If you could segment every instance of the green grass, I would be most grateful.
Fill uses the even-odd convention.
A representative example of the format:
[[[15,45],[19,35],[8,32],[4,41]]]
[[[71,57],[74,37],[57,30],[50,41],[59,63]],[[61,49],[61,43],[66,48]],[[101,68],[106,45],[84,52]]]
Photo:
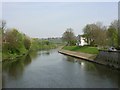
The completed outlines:
[[[84,46],[66,46],[62,49],[73,51],[82,52],[92,54],[98,54],[99,52],[97,48],[97,47]]]

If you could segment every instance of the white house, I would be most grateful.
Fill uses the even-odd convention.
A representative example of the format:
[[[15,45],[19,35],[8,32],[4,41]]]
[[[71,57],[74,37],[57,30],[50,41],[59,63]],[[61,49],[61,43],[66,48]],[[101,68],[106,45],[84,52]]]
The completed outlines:
[[[85,39],[82,35],[78,35],[77,37],[77,41],[76,45],[81,46],[88,45],[85,41],[86,37]]]

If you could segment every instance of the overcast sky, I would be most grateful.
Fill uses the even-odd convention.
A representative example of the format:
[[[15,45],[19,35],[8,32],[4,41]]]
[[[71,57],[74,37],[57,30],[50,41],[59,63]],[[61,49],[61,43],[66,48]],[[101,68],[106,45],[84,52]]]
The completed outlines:
[[[20,31],[26,34],[31,37],[45,38],[48,37],[58,37],[62,36],[62,33],[67,29],[65,28],[70,28],[70,27],[74,29],[75,35],[82,34],[82,30],[85,25],[89,23],[93,23],[98,21],[103,22],[104,25],[109,25],[111,22],[112,21],[118,18],[118,3],[116,2],[105,2],[99,3],[101,2],[79,2],[73,3],[75,2],[64,2],[58,3],[60,2],[46,2],[42,3],[42,2],[19,2],[4,2],[2,8],[2,17],[7,23],[7,27],[12,28],[16,28]]]

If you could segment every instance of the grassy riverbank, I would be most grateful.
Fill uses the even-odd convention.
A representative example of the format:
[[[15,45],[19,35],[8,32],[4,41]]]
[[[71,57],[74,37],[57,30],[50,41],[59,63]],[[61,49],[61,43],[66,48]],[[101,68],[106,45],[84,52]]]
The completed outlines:
[[[46,50],[56,48],[56,45],[55,44],[51,44],[47,45],[43,44],[45,45],[33,45],[31,49],[29,50],[25,50],[25,49],[20,51],[22,52],[18,54],[19,53],[10,53],[7,51],[3,51],[2,56],[2,60],[13,59],[18,58],[16,57],[20,57],[27,54],[29,51],[35,51],[42,50]]]
[[[14,59],[18,57],[20,57],[27,54],[29,51],[30,50],[24,50],[26,49],[20,51],[22,52],[19,53],[10,53],[9,50],[5,51],[2,51],[2,61],[4,61],[8,59]]]
[[[0,54],[1,52],[2,54],[2,61],[9,60],[7,59],[11,60],[9,59],[14,59],[25,55],[29,52],[33,51],[44,50],[52,49],[57,47],[56,44],[52,43],[48,42],[50,41],[45,40],[35,39],[31,39],[31,42],[29,43],[31,43],[29,47],[29,49],[26,49],[24,45],[25,44],[22,44],[18,47],[20,48],[14,49],[15,48],[11,49],[13,50],[9,49],[9,44],[8,46],[5,42],[3,45],[2,50],[3,48],[2,52],[1,51]]]
[[[98,51],[97,47],[85,46],[67,46],[63,47],[63,49],[73,51],[86,53],[93,54],[98,54],[99,53],[99,49]]]

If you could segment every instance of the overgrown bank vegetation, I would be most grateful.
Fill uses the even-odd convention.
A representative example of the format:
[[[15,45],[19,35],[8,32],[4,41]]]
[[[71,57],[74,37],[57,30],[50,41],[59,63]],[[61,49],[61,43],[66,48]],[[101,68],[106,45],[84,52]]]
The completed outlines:
[[[39,50],[48,49],[55,48],[56,46],[56,45],[52,43],[47,40],[42,40],[38,38],[31,38],[23,33],[18,31],[19,30],[12,28],[14,29],[6,29],[5,24],[7,23],[4,21],[2,21],[2,27],[0,27],[0,40],[3,42],[0,42],[0,47],[1,45],[0,51],[1,49],[0,54],[2,51],[2,60],[8,59],[12,59],[26,54],[30,51],[35,50]]]

